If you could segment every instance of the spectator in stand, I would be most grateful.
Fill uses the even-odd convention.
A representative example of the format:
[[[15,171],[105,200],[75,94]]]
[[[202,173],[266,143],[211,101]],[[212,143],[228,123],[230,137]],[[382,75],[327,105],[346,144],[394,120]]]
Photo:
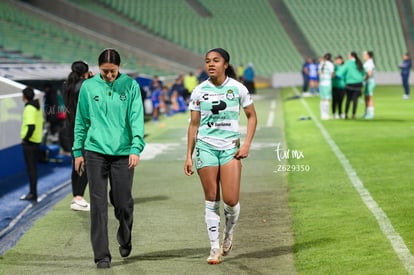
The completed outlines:
[[[328,53],[324,55],[323,59],[319,65],[319,69],[318,70],[320,82],[319,81],[320,97],[320,105],[321,119],[326,120],[330,119],[329,110],[330,101],[332,98],[332,78],[334,75],[334,66],[331,60],[331,55],[332,54]]]
[[[184,99],[177,91],[173,91],[170,98],[171,102],[170,114],[173,115],[179,113],[183,113],[187,111],[187,103]]]
[[[161,112],[161,109],[165,109],[164,105],[163,88],[164,87],[158,86],[160,87],[156,88],[155,89],[152,93],[151,97],[153,109],[152,118],[153,122],[158,122],[159,116]]]
[[[250,62],[245,69],[243,73],[243,84],[245,85],[251,95],[256,93],[255,86],[255,72],[253,66],[254,65]]]
[[[352,119],[356,119],[357,104],[358,106],[358,99],[361,95],[363,85],[363,81],[365,77],[365,71],[362,63],[358,56],[355,52],[351,52],[348,57],[348,60],[345,62],[341,77],[343,77],[345,84],[346,97],[345,114],[345,118],[348,119],[348,112],[350,107],[351,101],[353,105],[352,108]]]
[[[184,75],[183,84],[185,88],[186,92],[186,93],[184,97],[184,100],[187,102],[190,95],[194,88],[198,85],[198,81],[197,77],[192,73],[194,72],[189,72],[189,74],[185,76]]]
[[[244,69],[245,69],[243,64],[240,64],[237,69],[237,79],[241,82],[243,82],[243,77]]]
[[[161,87],[162,84],[158,76],[159,75],[154,75],[149,85],[149,90],[152,95],[152,92],[159,87]]]
[[[344,62],[343,57],[339,54],[335,59],[335,71],[334,73],[335,75],[332,81],[333,90],[332,93],[332,111],[333,117],[334,119],[345,118],[345,114],[343,113],[342,106],[343,101],[345,94],[345,83],[343,79],[341,78]],[[338,113],[336,113],[336,110],[338,110]]]
[[[181,96],[184,98],[186,93],[186,90],[183,83],[183,76],[181,75],[176,78],[174,83],[170,89],[168,95],[170,98],[172,94],[175,91]]]
[[[366,103],[365,113],[363,118],[368,119],[373,119],[374,117],[374,108],[373,95],[375,87],[375,80],[374,76],[375,68],[373,52],[371,51],[365,51],[363,54],[364,63],[363,66],[366,73],[365,80],[364,95],[365,93],[365,105]]]
[[[403,60],[399,67],[401,69],[402,85],[403,83],[404,92],[403,99],[409,99],[410,97],[410,92],[409,77],[412,64],[411,59],[408,53],[405,53],[403,56]]]
[[[28,194],[20,197],[21,200],[29,200],[37,204],[38,193],[37,195],[37,180],[38,176],[37,171],[37,165],[39,158],[39,147],[42,139],[43,125],[43,114],[40,105],[39,100],[34,98],[35,94],[33,89],[30,87],[26,87],[22,92],[22,99],[25,105],[23,113],[21,129],[21,135],[24,158],[26,166],[27,173],[29,177],[29,183],[30,190]]]
[[[206,71],[201,67],[199,67],[198,70],[198,75],[197,80],[198,78],[198,83],[200,83],[208,79],[208,75]]]

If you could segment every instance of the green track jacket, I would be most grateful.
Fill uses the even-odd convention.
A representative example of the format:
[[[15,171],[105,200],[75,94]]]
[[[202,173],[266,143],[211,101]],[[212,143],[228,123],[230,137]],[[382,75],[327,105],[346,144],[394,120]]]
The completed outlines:
[[[73,152],[74,157],[78,157],[82,156],[82,149],[88,150],[107,155],[122,156],[126,156],[132,154],[140,155],[143,150],[145,145],[144,138],[144,122],[143,107],[140,90],[139,86],[136,81],[125,74],[120,74],[118,78],[112,83],[107,83],[101,78],[100,74],[96,74],[94,77],[84,81],[81,87],[78,102],[75,121]]]

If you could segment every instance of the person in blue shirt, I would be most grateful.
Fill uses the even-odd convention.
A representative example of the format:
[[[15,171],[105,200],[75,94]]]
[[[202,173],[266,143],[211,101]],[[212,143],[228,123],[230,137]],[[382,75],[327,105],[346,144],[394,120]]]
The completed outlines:
[[[404,92],[403,99],[409,99],[410,97],[409,77],[410,72],[411,68],[411,59],[408,53],[405,53],[403,56],[403,60],[399,67],[401,69],[402,83],[403,84]]]
[[[315,60],[312,60],[308,67],[309,71],[308,75],[309,79],[310,91],[310,95],[313,96],[317,93],[318,93],[318,65]]]
[[[252,63],[249,63],[247,67],[245,69],[243,75],[243,79],[244,83],[243,83],[247,88],[250,94],[254,94],[256,93],[255,88],[254,77],[255,79],[255,74]]]
[[[151,96],[152,106],[153,107],[152,118],[153,122],[157,122],[161,111],[162,108],[163,110],[163,102],[164,104],[163,95],[163,88],[158,82],[156,85],[155,83],[154,89],[152,92]]]

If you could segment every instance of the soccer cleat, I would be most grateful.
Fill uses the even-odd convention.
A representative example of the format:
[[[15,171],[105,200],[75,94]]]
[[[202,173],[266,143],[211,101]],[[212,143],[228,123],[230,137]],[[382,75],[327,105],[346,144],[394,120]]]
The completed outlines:
[[[212,248],[210,251],[210,255],[207,259],[208,264],[218,264],[220,263],[221,255],[220,249],[216,248]]]
[[[227,256],[231,251],[233,246],[233,235],[231,234],[225,234],[225,235],[221,248],[221,253],[223,256]]]

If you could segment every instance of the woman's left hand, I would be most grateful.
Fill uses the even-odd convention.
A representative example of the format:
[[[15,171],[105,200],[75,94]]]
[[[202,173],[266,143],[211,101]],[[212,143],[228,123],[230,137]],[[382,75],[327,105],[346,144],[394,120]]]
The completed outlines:
[[[138,165],[140,160],[139,156],[134,154],[130,154],[129,157],[129,161],[128,168],[131,169],[137,166]]]
[[[234,158],[239,159],[243,159],[248,157],[249,151],[249,147],[244,145],[240,147],[237,151],[234,156]]]

